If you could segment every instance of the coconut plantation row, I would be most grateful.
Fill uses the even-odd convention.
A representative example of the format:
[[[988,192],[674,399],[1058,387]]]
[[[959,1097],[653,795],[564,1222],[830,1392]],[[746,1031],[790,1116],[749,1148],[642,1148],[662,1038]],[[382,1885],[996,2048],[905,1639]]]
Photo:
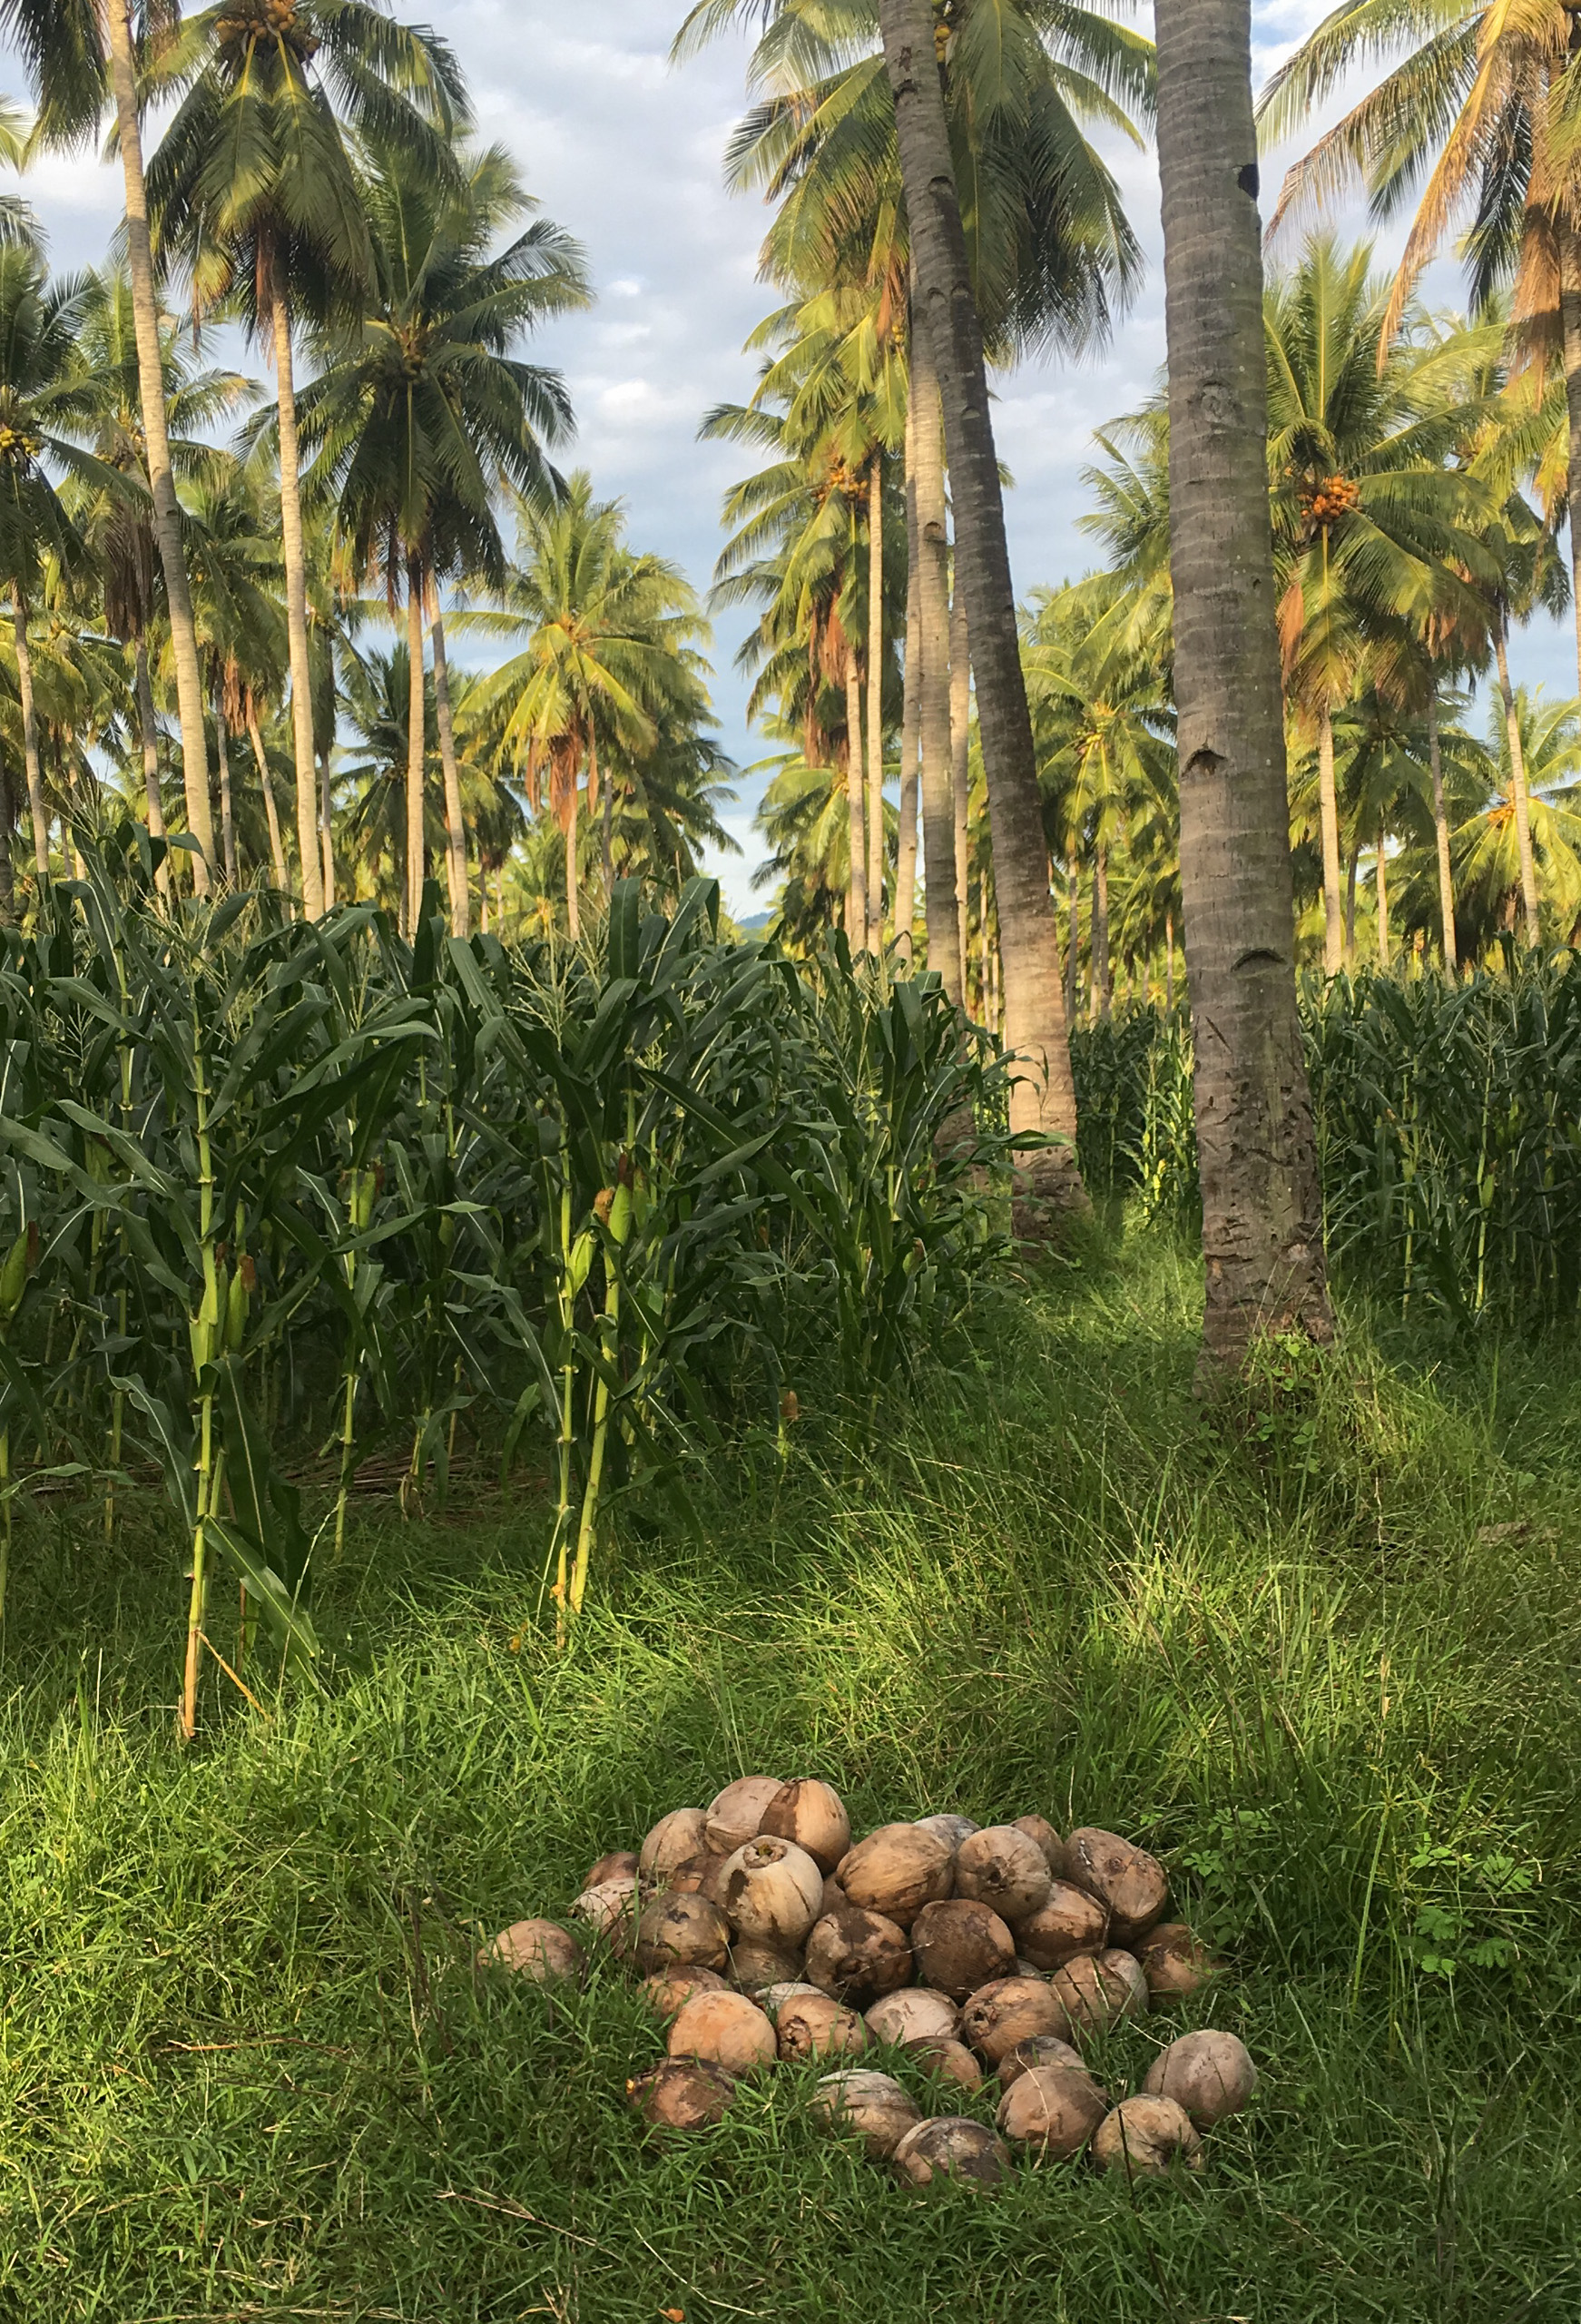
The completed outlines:
[[[1568,2324],[1581,2295],[1576,1982],[1581,1519],[1581,211],[1572,20],[1560,7],[1417,22],[1345,0],[1260,85],[1233,0],[1157,0],[1156,21],[1030,0],[703,0],[662,22],[675,79],[746,65],[717,194],[761,203],[761,305],[741,402],[696,392],[697,459],[734,468],[708,586],[604,482],[580,440],[566,350],[601,288],[594,195],[551,219],[497,104],[477,11],[304,0],[133,10],[122,0],[0,0],[11,83],[0,137],[0,2324],[931,2319],[958,2305],[1007,2324]],[[1085,387],[1075,527],[1012,564],[1005,392],[1121,345],[1154,300],[1168,361],[1122,418]],[[98,155],[118,216],[100,265],[72,271],[47,189]],[[595,0],[565,54],[637,69],[630,12]],[[732,757],[715,624],[748,688],[752,764]]]

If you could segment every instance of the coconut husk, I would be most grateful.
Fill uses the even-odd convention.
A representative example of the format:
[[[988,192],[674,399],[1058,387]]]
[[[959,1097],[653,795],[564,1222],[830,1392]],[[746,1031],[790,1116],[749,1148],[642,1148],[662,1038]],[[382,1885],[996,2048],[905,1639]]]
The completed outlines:
[[[1155,1858],[1120,1836],[1095,1827],[1083,1827],[1072,1833],[1065,1845],[1066,1879],[1103,1903],[1110,1915],[1110,1942],[1127,1948],[1163,1918],[1169,1901],[1168,1875]]]
[[[644,1979],[642,1988],[644,1998],[661,2017],[673,2018],[686,2003],[698,1993],[725,1990],[725,1981],[714,1972],[699,1968],[673,1968],[651,1974]]]
[[[912,1824],[890,1824],[869,1835],[848,1853],[836,1870],[839,1882],[851,1905],[879,1914],[905,1930],[926,1904],[949,1896],[954,1879],[953,1852],[937,1834]]]
[[[1064,2066],[1085,2073],[1086,2065],[1081,2053],[1068,2042],[1050,2035],[1036,2035],[1018,2043],[999,2060],[997,2072],[1001,2089],[1007,2090],[1021,2074],[1035,2066]]]
[[[932,2183],[937,2179],[965,2180],[986,2185],[998,2185],[1007,2174],[1011,2163],[1008,2152],[995,2132],[978,2122],[964,2116],[943,2116],[919,2122],[899,2142],[893,2156],[896,2171],[909,2183],[921,2186]]]
[[[1103,2120],[1093,2140],[1094,2159],[1106,2170],[1123,2172],[1128,2177],[1164,2176],[1180,2162],[1192,2170],[1203,2167],[1202,2142],[1186,2112],[1173,2098],[1139,2093],[1124,2100]]]
[[[707,1814],[707,1846],[714,1852],[727,1856],[758,1835],[764,1812],[781,1787],[779,1778],[761,1777],[744,1777],[726,1787],[712,1802]]]
[[[1071,1884],[1057,1880],[1052,1883],[1048,1897],[1037,1912],[1020,1922],[1016,1933],[1018,1952],[1043,1972],[1052,1972],[1079,1954],[1102,1951],[1107,1937],[1108,1915],[1104,1904]]]
[[[537,1984],[580,1983],[585,1969],[585,1956],[575,1937],[556,1924],[539,1918],[520,1921],[498,1934],[476,1955],[479,1967],[503,1970]]]
[[[864,2008],[884,1994],[913,1982],[913,1957],[905,1932],[884,1915],[849,1905],[819,1920],[810,1934],[806,1953],[807,1980],[839,1999]]]
[[[1065,2159],[1078,2152],[1095,2134],[1110,2107],[1110,2098],[1078,2062],[1075,2066],[1060,2063],[1030,2066],[1015,2080],[1000,2102],[997,2116],[997,2128],[1005,2136],[1028,2147],[1037,2159]]]
[[[1138,1944],[1137,1954],[1154,2003],[1163,2004],[1193,1994],[1222,1973],[1222,1966],[1184,1924],[1172,1923],[1156,1926]]]
[[[766,1989],[802,1981],[804,1957],[801,1952],[739,1937],[731,1944],[730,1966],[732,1981],[741,1990],[757,1995]]]
[[[732,1926],[741,1936],[789,1953],[801,1946],[821,1910],[823,1876],[812,1856],[792,1842],[773,1837],[761,1837],[741,1846],[726,1860],[721,1884],[721,1901]]]
[[[923,2064],[942,2082],[967,2090],[979,2088],[984,2079],[981,2066],[970,2050],[957,2039],[944,2037],[926,2036],[908,2041],[903,2045],[908,2053]]]
[[[666,2048],[673,2057],[700,2057],[738,2076],[775,2062],[777,2053],[774,2029],[766,2014],[744,1994],[728,1990],[701,1992],[684,2004],[671,2024]]]
[[[1128,1955],[1129,1970],[1123,1968],[1112,1954],[1079,1955],[1064,1965],[1050,1980],[1050,1989],[1064,2009],[1071,2027],[1078,2032],[1102,2032],[1146,2008],[1146,1988],[1139,1966]]]
[[[868,2046],[869,2032],[857,2012],[820,1993],[796,1996],[783,2004],[776,2014],[775,2025],[780,2058],[792,2061],[859,2054]]]
[[[985,1903],[1015,1928],[1046,1904],[1053,1886],[1049,1868],[1039,1843],[1016,1826],[1007,1825],[984,1828],[963,1842],[956,1854],[955,1895]]]
[[[1019,2043],[1038,2035],[1052,2035],[1064,2041],[1070,2038],[1069,2016],[1048,1982],[1015,1977],[996,1981],[967,1998],[961,2015],[961,2036],[990,2064],[997,2067],[1002,2058]]]
[[[590,1869],[583,1883],[584,1893],[612,1880],[630,1878],[635,1882],[639,1870],[639,1857],[635,1851],[619,1850],[601,1856]]]
[[[1257,2069],[1248,2051],[1235,2035],[1212,2028],[1181,2036],[1155,2059],[1144,2080],[1144,2093],[1178,2102],[1199,2130],[1208,2128],[1243,2109],[1258,2085]]]
[[[581,1893],[570,1907],[571,1915],[585,1923],[597,1936],[602,1937],[617,1957],[624,1960],[630,1952],[633,1939],[637,1901],[637,1882],[634,1874],[614,1877]]]
[[[731,1931],[721,1907],[701,1895],[672,1891],[651,1900],[643,1909],[637,1925],[636,1959],[638,1969],[649,1975],[674,1968],[703,1968],[722,1973],[727,1965]]]
[[[683,1807],[668,1812],[648,1833],[639,1852],[638,1871],[642,1883],[659,1889],[674,1885],[674,1876],[689,1860],[707,1853],[707,1812],[702,1808]]]
[[[926,1984],[960,2002],[984,1985],[1013,1973],[1016,1960],[1015,1942],[1007,1924],[987,1905],[965,1899],[945,1899],[925,1905],[912,1925],[911,1942],[918,1972]]]
[[[830,1875],[849,1848],[851,1833],[849,1817],[838,1793],[830,1786],[817,1779],[802,1778],[781,1785],[765,1811],[760,1827],[760,1837],[790,1840],[811,1856],[822,1873]]]
[[[907,1986],[889,1993],[872,2004],[866,2012],[866,2021],[875,2039],[883,2043],[907,2045],[924,2038],[954,2039],[958,2029],[959,2011],[946,1994],[926,1988]]]
[[[626,2083],[628,2100],[653,2130],[688,2132],[704,2129],[719,2120],[737,2095],[737,2086],[732,2077],[715,2065],[697,2059],[669,2059]]]
[[[918,2108],[900,2084],[888,2074],[859,2067],[827,2075],[817,2083],[813,2100],[814,2108],[830,2127],[857,2135],[870,2156],[877,2160],[888,2160],[907,2132],[921,2119]]]
[[[1014,1827],[1025,1833],[1035,1841],[1043,1854],[1053,1879],[1061,1881],[1065,1876],[1065,1844],[1056,1827],[1041,1816],[1029,1814],[1013,1819]]]

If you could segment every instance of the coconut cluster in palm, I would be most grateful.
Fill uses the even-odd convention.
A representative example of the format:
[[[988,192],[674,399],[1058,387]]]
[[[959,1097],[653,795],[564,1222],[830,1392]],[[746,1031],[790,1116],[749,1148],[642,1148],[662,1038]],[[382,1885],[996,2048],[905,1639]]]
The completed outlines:
[[[845,1805],[827,1782],[746,1776],[731,1783],[707,1806],[672,1809],[633,1850],[611,1851],[592,1866],[565,1926],[530,1919],[505,1930],[479,1953],[479,1965],[544,1983],[581,1981],[593,1951],[633,1973],[666,2034],[666,2057],[627,2084],[632,2103],[654,2130],[696,2132],[720,2120],[750,2079],[785,2061],[822,2067],[814,2101],[822,2118],[911,2184],[953,2175],[993,2184],[1018,2155],[1034,2163],[1089,2152],[1099,2165],[1136,2178],[1201,2166],[1203,2133],[1245,2105],[1258,2080],[1252,2058],[1233,2034],[1203,2029],[1162,2045],[1139,2092],[1116,2095],[1099,2083],[1085,2052],[1096,2036],[1203,1989],[1218,1966],[1184,1923],[1168,1920],[1169,1878],[1154,1856],[1116,1834],[1090,1827],[1062,1836],[1037,1814],[987,1827],[948,1812],[881,1826],[854,1843]],[[927,2071],[940,2107],[925,2111],[881,2063],[899,2050]],[[995,2124],[947,2109],[977,2091],[996,2101]]]

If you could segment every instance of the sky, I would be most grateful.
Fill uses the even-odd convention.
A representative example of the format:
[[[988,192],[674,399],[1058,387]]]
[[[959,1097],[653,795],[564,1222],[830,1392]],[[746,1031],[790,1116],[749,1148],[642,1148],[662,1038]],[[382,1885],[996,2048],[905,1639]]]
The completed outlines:
[[[512,148],[545,212],[584,243],[598,299],[588,313],[558,320],[532,350],[565,371],[577,416],[578,436],[561,464],[587,467],[600,495],[625,502],[633,545],[673,557],[704,591],[720,547],[720,498],[742,468],[740,448],[697,442],[698,421],[713,404],[747,398],[756,369],[742,343],[775,300],[756,272],[768,213],[756,197],[727,195],[721,171],[726,138],[746,103],[747,40],[731,36],[680,68],[667,59],[685,0],[427,0],[424,15],[450,40],[472,84],[481,134]],[[1029,362],[997,380],[996,428],[1001,457],[1016,480],[1006,502],[1013,569],[1019,594],[1081,572],[1091,555],[1075,524],[1086,503],[1082,480],[1094,428],[1135,407],[1154,388],[1164,357],[1159,188],[1154,154],[1112,138],[1098,141],[1117,177],[1147,261],[1140,293],[1106,350],[1077,366],[1062,358]],[[81,157],[46,160],[25,188],[45,222],[57,266],[98,263],[119,212],[119,172]],[[745,718],[746,683],[732,666],[748,620],[739,614],[716,625],[714,697],[722,747],[741,768],[763,753]],[[715,861],[729,907],[744,915],[768,901],[750,882],[762,849],[751,823],[761,783],[743,782],[723,819],[743,852]],[[1253,9],[1253,79],[1260,81],[1325,12],[1324,0],[1274,0]],[[1566,630],[1545,624],[1518,642],[1521,677],[1560,694],[1574,690]],[[1455,298],[1454,272],[1440,267],[1428,287],[1435,300]],[[1283,159],[1265,157],[1264,186],[1276,186]]]

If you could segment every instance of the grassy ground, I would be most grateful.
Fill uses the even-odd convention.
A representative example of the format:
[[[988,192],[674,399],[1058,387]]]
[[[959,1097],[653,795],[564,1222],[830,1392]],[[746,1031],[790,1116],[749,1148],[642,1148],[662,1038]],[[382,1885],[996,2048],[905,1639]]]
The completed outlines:
[[[974,2318],[974,2324],[1569,2323],[1581,2310],[1577,1858],[1581,1365],[1573,1349],[1449,1351],[1378,1344],[1357,1320],[1311,1400],[1278,1384],[1255,1430],[1205,1419],[1191,1403],[1193,1277],[1166,1246],[1144,1244],[982,1310],[973,1346],[862,1452],[810,1413],[783,1480],[768,1464],[712,1480],[703,1542],[658,1532],[608,1568],[577,1650],[558,1660],[535,1629],[540,1516],[498,1504],[465,1523],[362,1527],[324,1623],[355,1641],[329,1694],[255,1715],[211,1699],[207,1740],[183,1757],[171,1741],[180,1569],[152,1527],[110,1557],[75,1521],[19,1545],[0,1747],[0,2318],[152,2324],[152,2319],[650,2319]],[[863,1823],[947,1807],[1116,1826],[1167,1856],[1188,1909],[1233,1962],[1206,2015],[1243,2034],[1265,2075],[1252,2111],[1215,2136],[1201,2179],[1131,2194],[1077,2165],[1019,2172],[1006,2192],[907,2193],[811,2127],[805,2080],[782,2069],[707,2138],[665,2152],[638,2137],[622,2086],[662,2045],[630,1990],[604,1980],[574,2000],[478,1985],[466,1965],[479,1932],[568,1902],[588,1861],[742,1771],[827,1774]],[[1156,2037],[1150,2024],[1114,2043],[1108,2073],[1140,2075]]]

